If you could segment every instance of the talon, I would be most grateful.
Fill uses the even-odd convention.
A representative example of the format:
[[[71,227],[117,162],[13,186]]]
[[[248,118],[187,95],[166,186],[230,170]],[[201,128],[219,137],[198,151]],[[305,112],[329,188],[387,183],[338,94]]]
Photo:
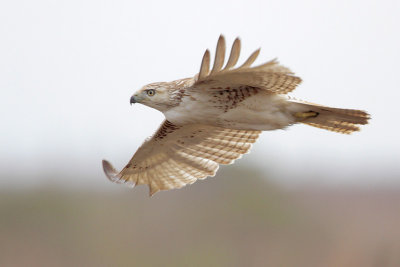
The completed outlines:
[[[295,115],[295,117],[304,119],[307,118],[313,117],[317,117],[319,113],[317,112],[310,111],[308,112],[297,112],[293,115]]]

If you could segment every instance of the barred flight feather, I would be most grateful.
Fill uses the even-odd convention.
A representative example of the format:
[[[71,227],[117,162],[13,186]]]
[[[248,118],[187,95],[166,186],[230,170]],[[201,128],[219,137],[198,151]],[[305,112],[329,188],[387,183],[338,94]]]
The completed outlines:
[[[203,179],[209,176],[213,176],[218,168],[218,164],[231,164],[235,159],[239,158],[242,154],[247,153],[260,134],[260,131],[253,131],[226,129],[205,125],[191,125],[177,126],[167,121],[165,121],[155,135],[141,146],[123,170],[119,173],[106,161],[103,162],[104,169],[109,179],[115,182],[124,183],[129,182],[133,184],[149,184],[151,195],[158,191],[181,187],[194,182],[198,179]]]
[[[251,67],[251,66],[259,55],[260,49],[256,49],[240,68],[232,69],[238,60],[240,52],[240,42],[237,38],[232,46],[231,55],[225,68],[221,70],[225,56],[225,38],[221,35],[218,41],[213,69],[209,73],[209,52],[207,50],[203,58],[199,74],[196,82],[194,86],[202,89],[209,88],[208,84],[219,84],[221,88],[240,86],[242,85],[251,86],[269,91],[273,93],[281,94],[285,94],[295,89],[297,85],[301,83],[301,79],[293,74],[291,70],[279,64],[277,60],[275,59],[256,67]]]

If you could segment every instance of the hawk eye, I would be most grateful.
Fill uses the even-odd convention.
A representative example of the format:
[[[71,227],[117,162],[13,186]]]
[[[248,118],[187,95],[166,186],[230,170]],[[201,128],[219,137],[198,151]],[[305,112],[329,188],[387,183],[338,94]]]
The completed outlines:
[[[155,94],[155,90],[154,89],[150,89],[146,91],[148,96],[154,96]]]

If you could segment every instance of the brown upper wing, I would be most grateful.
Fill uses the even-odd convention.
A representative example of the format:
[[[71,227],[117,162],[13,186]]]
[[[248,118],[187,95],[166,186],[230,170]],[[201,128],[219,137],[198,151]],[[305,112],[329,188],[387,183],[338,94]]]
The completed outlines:
[[[227,129],[206,125],[194,124],[179,126],[174,125],[168,121],[164,122],[152,138],[148,140],[139,148],[130,161],[121,172],[117,172],[108,161],[103,160],[103,168],[108,178],[114,182],[121,183],[127,183],[133,185],[148,184],[150,188],[150,196],[161,190],[166,190],[176,188],[180,188],[186,185],[194,182],[198,179],[203,179],[209,176],[214,176],[218,168],[219,164],[229,164],[239,157],[250,150],[251,144],[255,142],[261,131],[251,131]]]
[[[267,90],[273,93],[281,94],[285,94],[295,89],[297,85],[301,82],[300,78],[295,76],[289,69],[279,64],[277,60],[273,60],[259,66],[251,67],[252,63],[256,60],[260,50],[256,50],[240,67],[233,69],[237,62],[240,54],[240,41],[238,38],[234,41],[228,61],[225,67],[223,67],[225,56],[225,38],[221,35],[218,41],[213,68],[211,72],[209,67],[210,61],[210,54],[208,50],[205,52],[197,79],[194,85],[196,87],[206,89],[217,89],[234,88],[240,86],[249,86]]]

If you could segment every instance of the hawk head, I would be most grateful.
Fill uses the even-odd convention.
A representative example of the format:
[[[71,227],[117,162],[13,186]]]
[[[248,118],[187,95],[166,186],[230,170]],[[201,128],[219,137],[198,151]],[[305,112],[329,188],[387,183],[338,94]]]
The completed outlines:
[[[169,83],[163,82],[158,82],[156,83],[152,83],[147,85],[143,87],[134,94],[130,99],[131,104],[135,103],[139,103],[156,109],[162,112],[168,110],[171,106],[170,93],[171,87]]]
[[[153,83],[146,85],[136,92],[130,99],[131,104],[135,103],[139,103],[156,109],[162,112],[164,112],[175,106],[179,105],[182,99],[185,94],[187,86],[194,82],[190,79],[183,79],[178,81],[166,82],[159,82]]]

